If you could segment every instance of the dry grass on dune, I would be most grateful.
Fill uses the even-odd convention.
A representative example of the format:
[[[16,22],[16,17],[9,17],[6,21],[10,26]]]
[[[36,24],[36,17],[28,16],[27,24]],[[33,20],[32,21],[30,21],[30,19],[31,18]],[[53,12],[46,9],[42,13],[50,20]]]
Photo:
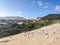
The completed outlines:
[[[0,39],[0,45],[60,45],[60,24],[54,24],[49,26],[43,27],[42,28],[32,31],[31,31],[24,33],[19,34],[12,36],[11,36],[4,38]]]

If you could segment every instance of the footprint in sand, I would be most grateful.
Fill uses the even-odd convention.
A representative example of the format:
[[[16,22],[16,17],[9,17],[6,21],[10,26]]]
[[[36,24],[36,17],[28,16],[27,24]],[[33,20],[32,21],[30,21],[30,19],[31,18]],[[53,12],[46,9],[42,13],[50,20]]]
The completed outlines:
[[[0,41],[0,43],[6,43],[10,41],[11,40],[2,40],[4,41]]]

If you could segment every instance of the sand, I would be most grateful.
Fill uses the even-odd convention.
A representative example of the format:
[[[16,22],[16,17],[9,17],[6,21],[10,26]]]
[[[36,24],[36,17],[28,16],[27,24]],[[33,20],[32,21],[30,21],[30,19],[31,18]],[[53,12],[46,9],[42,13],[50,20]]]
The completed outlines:
[[[15,35],[3,38],[0,39],[0,45],[60,45],[60,24],[55,24],[48,26],[40,28],[41,29],[37,29],[33,31],[30,31],[28,32]]]

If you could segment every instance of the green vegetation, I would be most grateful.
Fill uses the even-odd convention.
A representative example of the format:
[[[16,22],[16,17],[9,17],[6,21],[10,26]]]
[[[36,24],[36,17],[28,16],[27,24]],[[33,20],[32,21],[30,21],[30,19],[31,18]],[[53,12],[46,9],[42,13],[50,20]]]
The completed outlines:
[[[40,22],[36,23],[38,22],[34,23],[24,24],[20,25],[16,24],[9,24],[6,29],[1,29],[0,32],[0,38],[8,36],[13,35],[24,32],[31,31],[35,29],[42,28],[40,27],[46,26],[54,23],[51,22],[53,21],[49,21],[45,22]]]
[[[41,18],[43,20],[60,20],[60,14],[50,14]]]
[[[47,16],[46,16],[42,18],[41,18],[39,22],[34,22],[33,24],[33,22],[26,24],[24,23],[20,25],[18,24],[10,24],[5,27],[1,27],[0,30],[0,38],[13,35],[24,32],[31,31],[39,28],[53,24],[57,22],[60,22],[60,19],[59,21],[60,17],[59,17],[60,15],[59,16],[57,15],[58,18],[56,18],[56,15],[51,16],[53,15],[49,15]]]

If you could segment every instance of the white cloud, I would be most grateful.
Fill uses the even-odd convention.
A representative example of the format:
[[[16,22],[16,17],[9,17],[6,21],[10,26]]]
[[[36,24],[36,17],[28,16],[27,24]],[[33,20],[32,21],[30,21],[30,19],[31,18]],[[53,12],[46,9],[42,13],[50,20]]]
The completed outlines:
[[[20,10],[19,12],[18,10],[17,14],[21,14]]]
[[[60,5],[56,5],[55,8],[55,10],[60,11]]]
[[[37,2],[39,6],[43,6],[43,5],[42,1],[37,1]]]
[[[32,3],[32,6],[35,2],[34,0]]]
[[[44,3],[43,4],[42,0],[40,0],[36,2],[38,3],[37,4],[40,6],[42,6],[42,8],[50,8],[51,7],[51,3],[48,2]]]
[[[47,2],[46,5],[51,5],[51,3]]]
[[[46,8],[50,8],[51,7],[51,3],[47,2],[46,2],[43,7]]]
[[[45,5],[44,8],[49,8],[49,6]]]
[[[17,16],[21,16],[21,12],[19,10],[17,13]]]

